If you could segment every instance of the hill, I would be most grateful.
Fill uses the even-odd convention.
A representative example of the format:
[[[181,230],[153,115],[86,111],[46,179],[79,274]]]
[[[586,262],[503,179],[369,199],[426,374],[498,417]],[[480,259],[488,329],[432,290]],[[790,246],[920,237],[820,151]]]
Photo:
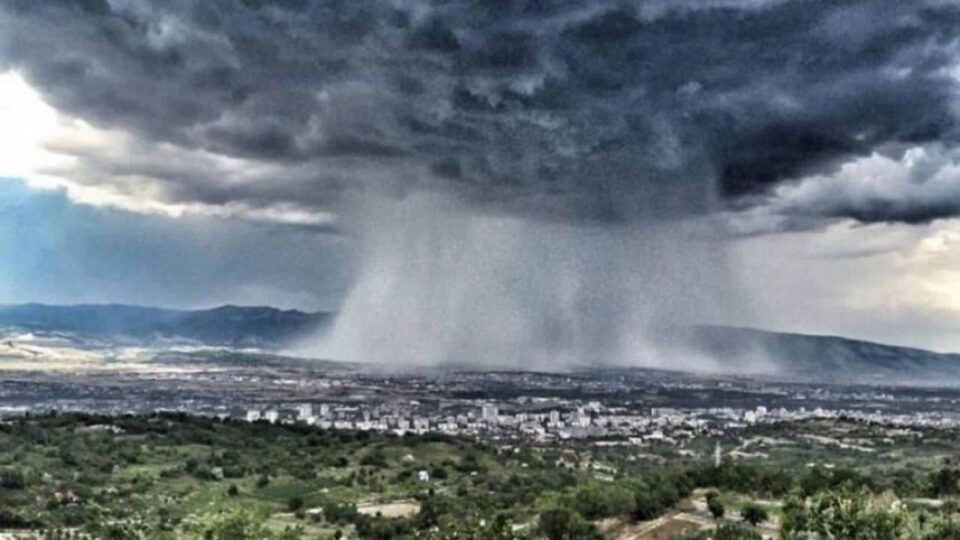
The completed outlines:
[[[280,310],[268,307],[242,307],[229,305],[206,310],[177,310],[125,305],[87,305],[59,306],[39,304],[0,305],[0,328],[43,334],[64,334],[83,339],[113,343],[152,345],[161,342],[184,342],[215,346],[277,348],[298,337],[317,330],[329,322],[331,315],[327,313],[310,313],[294,310]]]
[[[762,372],[801,380],[819,382],[914,384],[955,384],[960,381],[960,354],[949,354],[914,348],[883,344],[840,337],[772,332],[753,329],[718,326],[695,326],[687,332],[686,347],[691,347],[693,352],[714,358],[723,371],[743,373]]]

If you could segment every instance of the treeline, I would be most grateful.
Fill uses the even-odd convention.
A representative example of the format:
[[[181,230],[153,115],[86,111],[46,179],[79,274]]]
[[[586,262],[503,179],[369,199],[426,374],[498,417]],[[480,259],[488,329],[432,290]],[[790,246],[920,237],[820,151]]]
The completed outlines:
[[[697,487],[710,487],[771,498],[781,498],[795,491],[805,497],[821,492],[834,490],[842,486],[868,490],[875,493],[890,491],[902,498],[930,497],[935,498],[960,495],[960,468],[945,465],[930,472],[903,469],[876,471],[861,471],[845,468],[808,467],[798,470],[775,469],[766,466],[740,463],[726,463],[719,467],[704,467],[691,470],[687,473]]]

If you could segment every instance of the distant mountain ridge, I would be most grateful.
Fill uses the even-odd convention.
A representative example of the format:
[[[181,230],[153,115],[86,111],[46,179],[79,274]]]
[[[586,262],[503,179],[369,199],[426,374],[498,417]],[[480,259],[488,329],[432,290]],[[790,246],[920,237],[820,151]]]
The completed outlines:
[[[941,353],[915,348],[883,344],[841,337],[773,332],[748,328],[702,325],[689,327],[664,329],[663,354],[681,354],[699,358],[707,371],[746,375],[766,375],[801,381],[882,384],[960,385],[960,354]],[[180,310],[115,304],[62,306],[39,304],[0,305],[0,331],[64,336],[86,346],[195,344],[222,347],[280,350],[300,338],[328,328],[336,314],[328,312],[312,313],[268,307],[244,307],[228,305],[206,310]],[[484,369],[480,366],[465,364],[451,369]]]
[[[695,352],[712,357],[725,369],[736,372],[766,371],[772,374],[794,379],[822,382],[955,385],[960,383],[960,354],[942,353],[916,348],[883,344],[841,337],[773,332],[754,329],[719,326],[696,326],[689,330],[684,341]]]
[[[322,328],[331,320],[332,314],[323,312],[311,313],[295,310],[281,310],[269,307],[245,307],[229,305],[203,310],[181,310],[114,304],[93,304],[64,306],[40,304],[19,304],[15,305],[0,305],[0,328],[15,329],[29,332],[66,334],[107,342],[151,345],[160,342],[183,341],[213,346],[278,348],[297,338]]]

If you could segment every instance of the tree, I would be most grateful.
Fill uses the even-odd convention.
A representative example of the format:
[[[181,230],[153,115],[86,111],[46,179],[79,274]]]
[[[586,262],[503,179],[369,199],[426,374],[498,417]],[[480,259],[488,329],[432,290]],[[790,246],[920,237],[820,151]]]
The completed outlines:
[[[128,525],[113,523],[104,526],[97,531],[98,537],[102,538],[105,540],[136,540],[140,538],[140,535],[132,528]]]
[[[26,475],[20,469],[7,469],[0,471],[0,487],[12,490],[24,490],[27,484],[26,479]]]
[[[714,530],[702,530],[689,533],[682,536],[680,540],[762,540],[761,535],[756,531],[739,523],[726,523],[721,525]]]
[[[716,521],[724,517],[725,513],[725,506],[720,502],[719,497],[716,493],[709,493],[706,498],[707,506],[709,511]]]
[[[757,532],[738,523],[728,523],[720,526],[712,536],[713,540],[762,540],[761,535]]]
[[[652,519],[659,515],[663,510],[656,498],[647,490],[640,489],[635,492],[634,499],[634,503],[633,516],[635,520],[642,521]]]
[[[960,485],[960,470],[946,468],[942,468],[936,473],[931,475],[931,488],[933,497],[939,497],[947,495],[953,495],[958,493],[958,485]]]
[[[949,521],[943,521],[935,524],[932,531],[928,534],[923,536],[924,540],[954,540],[960,537],[960,523]]]
[[[869,492],[862,488],[858,490],[848,489],[820,492],[809,500],[790,499],[784,506],[783,518],[781,522],[781,537],[787,540],[812,537],[825,538],[841,538],[853,540],[894,539],[905,537],[909,525],[907,514],[894,510],[872,509],[868,503]]]
[[[269,485],[269,476],[265,474],[259,476],[256,482],[256,487],[261,489]]]
[[[614,516],[625,515],[631,512],[635,507],[634,498],[629,489],[619,485],[611,485],[589,484],[577,490],[573,499],[574,507],[585,519],[594,520]]]
[[[768,514],[765,508],[755,503],[748,503],[742,510],[743,519],[755,527],[760,523],[768,519]]]
[[[238,512],[220,519],[205,527],[198,537],[207,540],[263,540],[275,538],[273,534],[264,524],[261,518],[245,512]]]
[[[539,517],[539,532],[549,540],[599,540],[603,538],[596,528],[577,513],[565,508],[554,508],[542,512]]]

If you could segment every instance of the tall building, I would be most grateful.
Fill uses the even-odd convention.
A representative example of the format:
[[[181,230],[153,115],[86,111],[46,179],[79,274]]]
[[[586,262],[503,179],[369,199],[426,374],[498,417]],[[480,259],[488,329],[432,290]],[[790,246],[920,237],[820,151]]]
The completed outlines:
[[[496,422],[499,416],[499,412],[497,406],[492,404],[487,404],[482,407],[481,414],[483,420],[490,422]]]
[[[721,447],[719,441],[717,441],[714,452],[714,466],[718,468],[722,465],[722,460]]]

